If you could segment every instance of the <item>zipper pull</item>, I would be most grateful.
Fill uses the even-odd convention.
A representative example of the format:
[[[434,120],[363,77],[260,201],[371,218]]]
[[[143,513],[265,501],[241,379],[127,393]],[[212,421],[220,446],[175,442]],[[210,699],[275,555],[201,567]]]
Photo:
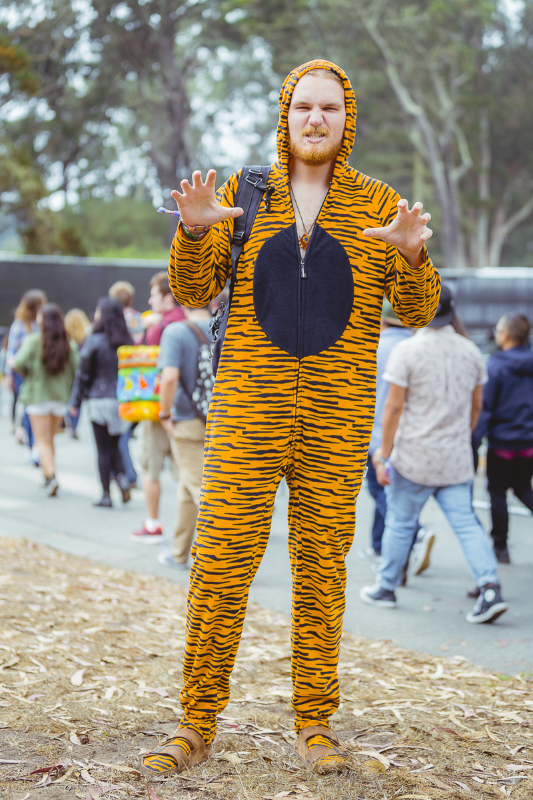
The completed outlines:
[[[301,278],[307,278],[307,276],[305,270],[305,262],[303,258],[301,261]]]

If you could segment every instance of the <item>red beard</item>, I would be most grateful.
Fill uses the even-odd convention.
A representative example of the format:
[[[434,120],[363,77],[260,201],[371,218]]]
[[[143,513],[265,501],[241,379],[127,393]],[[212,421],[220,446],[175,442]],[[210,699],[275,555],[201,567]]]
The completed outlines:
[[[342,140],[337,143],[329,142],[327,139],[330,135],[328,128],[307,126],[301,133],[297,139],[289,138],[289,149],[291,154],[306,165],[313,166],[321,166],[335,159],[341,148]],[[308,145],[305,140],[306,135],[315,133],[322,135],[327,138],[318,146],[312,145]]]

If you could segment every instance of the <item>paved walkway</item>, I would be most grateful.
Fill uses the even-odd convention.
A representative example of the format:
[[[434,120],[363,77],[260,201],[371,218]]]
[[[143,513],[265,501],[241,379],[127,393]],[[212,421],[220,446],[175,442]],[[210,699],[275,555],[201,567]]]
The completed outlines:
[[[358,598],[361,585],[373,583],[374,575],[370,564],[359,559],[355,551],[367,545],[372,507],[367,491],[363,487],[358,503],[355,542],[347,560],[348,580],[345,626],[348,631],[375,639],[389,639],[409,648],[438,655],[462,655],[495,671],[513,674],[533,671],[533,520],[529,516],[511,515],[511,550],[513,565],[501,567],[501,581],[511,609],[494,625],[474,626],[467,624],[464,617],[473,604],[464,593],[473,583],[458,543],[436,504],[430,500],[421,520],[438,534],[430,569],[422,576],[410,578],[408,587],[398,590],[399,609],[387,611],[367,606]],[[94,447],[90,430],[83,412],[80,424],[80,441],[74,441],[66,434],[57,437],[57,471],[61,489],[58,498],[44,498],[39,491],[41,472],[27,463],[27,449],[17,444],[10,433],[7,404],[9,399],[4,393],[0,423],[0,535],[28,538],[75,555],[90,558],[125,569],[158,574],[186,586],[189,575],[158,564],[155,549],[129,541],[129,534],[142,523],[144,511],[142,491],[135,491],[131,502],[122,507],[117,490],[114,509],[93,508],[92,503],[99,495]],[[250,594],[253,599],[272,609],[290,612],[291,583],[287,549],[287,489],[283,483],[277,496],[270,542]],[[171,533],[174,514],[176,487],[167,469],[162,477],[163,495],[161,513],[167,532]],[[476,498],[486,500],[481,480],[476,488]],[[488,527],[488,511],[480,510],[479,515],[484,525]],[[133,442],[134,459],[138,442]]]

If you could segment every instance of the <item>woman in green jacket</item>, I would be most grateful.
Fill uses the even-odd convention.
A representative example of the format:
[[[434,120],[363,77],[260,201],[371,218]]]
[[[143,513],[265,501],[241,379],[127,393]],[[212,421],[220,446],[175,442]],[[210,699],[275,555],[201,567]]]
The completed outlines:
[[[54,450],[54,438],[67,411],[67,404],[69,399],[78,359],[78,350],[76,344],[67,340],[62,311],[56,304],[48,303],[38,311],[37,320],[40,331],[27,336],[19,350],[14,361],[13,368],[24,376],[20,397],[21,401],[26,407],[37,446],[39,450],[40,462],[44,473],[46,494],[53,496],[57,493],[58,485],[55,475]]]

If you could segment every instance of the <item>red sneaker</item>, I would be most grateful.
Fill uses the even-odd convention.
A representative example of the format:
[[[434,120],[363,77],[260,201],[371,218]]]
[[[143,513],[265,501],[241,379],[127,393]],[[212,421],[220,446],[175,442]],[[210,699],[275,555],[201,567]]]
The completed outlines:
[[[149,531],[143,523],[143,527],[141,530],[133,532],[130,536],[130,540],[151,545],[161,543],[163,540],[163,534],[162,527],[158,526],[154,531]]]

